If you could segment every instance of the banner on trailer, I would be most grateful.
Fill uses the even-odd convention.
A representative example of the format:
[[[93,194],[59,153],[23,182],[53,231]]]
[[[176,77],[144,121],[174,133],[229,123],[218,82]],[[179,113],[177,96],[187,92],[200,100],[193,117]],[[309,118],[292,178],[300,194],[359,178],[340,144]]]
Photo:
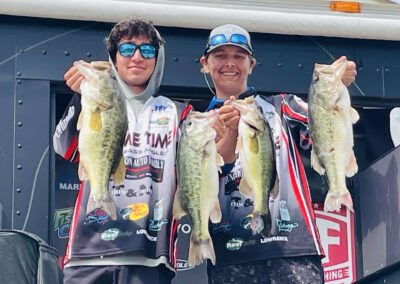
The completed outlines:
[[[354,221],[354,213],[342,205],[340,212],[324,212],[322,203],[316,203],[314,211],[315,213],[317,226],[320,234],[322,244],[326,257],[321,260],[324,268],[325,283],[330,284],[345,283],[345,284],[354,282],[356,280],[355,261]]]

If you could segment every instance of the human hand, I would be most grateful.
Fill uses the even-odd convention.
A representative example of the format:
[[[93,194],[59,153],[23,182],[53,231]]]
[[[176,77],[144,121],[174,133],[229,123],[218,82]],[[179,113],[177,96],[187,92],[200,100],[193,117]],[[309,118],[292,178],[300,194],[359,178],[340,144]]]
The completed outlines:
[[[64,74],[64,78],[68,87],[69,87],[75,92],[79,92],[81,83],[85,78],[80,72],[75,65],[72,65],[68,71]],[[80,60],[80,62],[85,62],[82,60]]]
[[[226,127],[223,120],[219,115],[217,119],[218,120],[215,120],[211,127],[216,131],[216,133],[215,142],[218,143],[225,135],[226,131]]]
[[[344,85],[348,87],[349,86],[355,81],[355,78],[357,74],[356,67],[356,65],[354,61],[348,61],[346,69],[343,74],[342,77],[342,81]],[[345,57],[347,56],[342,56],[333,63],[342,62],[343,62],[348,59]]]
[[[219,113],[220,111],[220,116],[223,120],[226,127],[233,130],[237,130],[238,128],[238,124],[240,117],[240,113],[230,102],[236,99],[235,98],[234,96],[231,96],[230,99],[225,101],[223,106],[220,108]]]

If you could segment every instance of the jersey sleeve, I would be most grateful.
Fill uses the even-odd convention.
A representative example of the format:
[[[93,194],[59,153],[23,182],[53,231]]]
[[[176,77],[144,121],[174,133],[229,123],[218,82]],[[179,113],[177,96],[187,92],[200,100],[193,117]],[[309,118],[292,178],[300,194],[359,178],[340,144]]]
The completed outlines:
[[[80,94],[75,94],[72,98],[63,115],[56,127],[53,137],[53,145],[54,151],[65,159],[71,162],[74,162],[78,160],[78,138],[79,132],[77,129],[77,123],[79,115],[81,111]]]
[[[298,97],[294,95],[285,95],[285,99],[282,104],[282,110],[285,114],[289,120],[290,128],[299,130],[293,132],[298,137],[295,137],[298,142],[299,146],[304,150],[310,150],[311,148],[312,142],[309,135],[308,118],[308,104]]]

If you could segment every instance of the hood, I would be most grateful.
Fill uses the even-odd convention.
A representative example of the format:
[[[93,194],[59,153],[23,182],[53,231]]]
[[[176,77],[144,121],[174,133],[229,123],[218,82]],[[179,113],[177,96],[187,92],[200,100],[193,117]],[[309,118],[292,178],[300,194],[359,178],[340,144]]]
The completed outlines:
[[[164,67],[165,60],[164,45],[162,44],[159,49],[156,62],[154,71],[151,77],[145,90],[141,94],[137,94],[131,89],[129,87],[125,82],[125,81],[121,79],[112,60],[109,55],[109,62],[111,63],[113,72],[117,80],[120,87],[128,101],[135,100],[140,100],[145,101],[149,98],[157,93],[160,87],[162,79]],[[156,30],[157,35],[159,35],[158,31]]]

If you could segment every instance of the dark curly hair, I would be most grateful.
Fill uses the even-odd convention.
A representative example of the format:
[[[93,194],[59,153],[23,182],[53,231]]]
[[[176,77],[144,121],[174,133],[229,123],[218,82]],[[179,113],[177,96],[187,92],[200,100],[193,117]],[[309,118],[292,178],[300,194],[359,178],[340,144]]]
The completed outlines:
[[[105,38],[105,42],[109,53],[114,63],[116,62],[116,54],[118,51],[118,44],[122,38],[126,38],[130,39],[134,36],[147,36],[150,40],[150,44],[154,45],[158,49],[161,45],[165,43],[164,39],[159,35],[157,37],[157,33],[151,21],[139,19],[132,18],[132,19],[120,21],[113,27],[108,37]]]

